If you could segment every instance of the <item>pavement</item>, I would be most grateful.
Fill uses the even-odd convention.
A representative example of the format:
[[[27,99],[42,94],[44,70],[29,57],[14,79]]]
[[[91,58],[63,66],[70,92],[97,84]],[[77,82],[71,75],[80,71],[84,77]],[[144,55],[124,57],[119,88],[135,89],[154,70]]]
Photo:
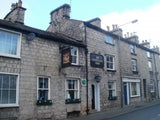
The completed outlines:
[[[89,115],[76,118],[64,119],[65,120],[108,120],[112,118],[116,117],[129,113],[139,110],[145,109],[153,106],[158,105],[160,104],[160,100],[156,100],[158,101],[147,102],[135,105],[125,107],[118,109],[108,112],[100,112],[89,114]]]

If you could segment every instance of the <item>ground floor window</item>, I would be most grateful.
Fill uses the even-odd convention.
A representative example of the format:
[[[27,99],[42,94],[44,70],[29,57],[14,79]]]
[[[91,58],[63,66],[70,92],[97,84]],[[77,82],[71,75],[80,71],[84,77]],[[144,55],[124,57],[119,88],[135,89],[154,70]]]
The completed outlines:
[[[71,100],[75,99],[79,99],[79,81],[77,80],[67,80],[66,83],[66,99],[71,99]]]
[[[50,78],[48,77],[42,76],[38,76],[38,100],[49,100],[50,98]]]
[[[108,82],[108,87],[109,97],[117,96],[116,95],[116,84],[113,82]]]
[[[155,85],[154,80],[151,80],[150,83],[150,91],[151,93],[155,92]]]
[[[4,105],[8,106],[13,105],[11,106],[18,105],[18,81],[19,83],[18,79],[18,75],[6,74],[1,74],[0,72],[0,106],[6,106]]]
[[[130,85],[131,93],[131,97],[141,96],[140,95],[140,83],[138,82],[131,82]]]

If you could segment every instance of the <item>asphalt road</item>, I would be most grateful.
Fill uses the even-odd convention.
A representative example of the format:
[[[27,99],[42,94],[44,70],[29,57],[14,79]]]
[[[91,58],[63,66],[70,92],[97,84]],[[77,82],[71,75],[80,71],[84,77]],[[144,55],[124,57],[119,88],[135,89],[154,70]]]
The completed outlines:
[[[155,106],[154,106],[144,109],[133,112],[123,115],[113,118],[109,119],[103,119],[106,120],[160,120],[160,104]]]

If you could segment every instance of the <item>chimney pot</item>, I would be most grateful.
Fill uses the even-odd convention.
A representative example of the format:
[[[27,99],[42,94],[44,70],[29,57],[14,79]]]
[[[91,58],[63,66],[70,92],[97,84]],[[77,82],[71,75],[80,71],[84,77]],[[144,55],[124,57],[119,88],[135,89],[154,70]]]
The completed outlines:
[[[110,31],[110,27],[108,26],[107,25],[107,30]]]
[[[127,32],[127,36],[129,39],[129,32]]]

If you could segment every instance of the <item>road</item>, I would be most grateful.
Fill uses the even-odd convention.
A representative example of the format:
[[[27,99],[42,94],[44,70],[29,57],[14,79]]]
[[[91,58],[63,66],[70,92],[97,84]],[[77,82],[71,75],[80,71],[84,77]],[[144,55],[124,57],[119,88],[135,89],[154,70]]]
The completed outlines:
[[[160,120],[160,104],[155,106],[154,106],[144,109],[133,112],[123,115],[109,119],[102,119],[105,120]]]

